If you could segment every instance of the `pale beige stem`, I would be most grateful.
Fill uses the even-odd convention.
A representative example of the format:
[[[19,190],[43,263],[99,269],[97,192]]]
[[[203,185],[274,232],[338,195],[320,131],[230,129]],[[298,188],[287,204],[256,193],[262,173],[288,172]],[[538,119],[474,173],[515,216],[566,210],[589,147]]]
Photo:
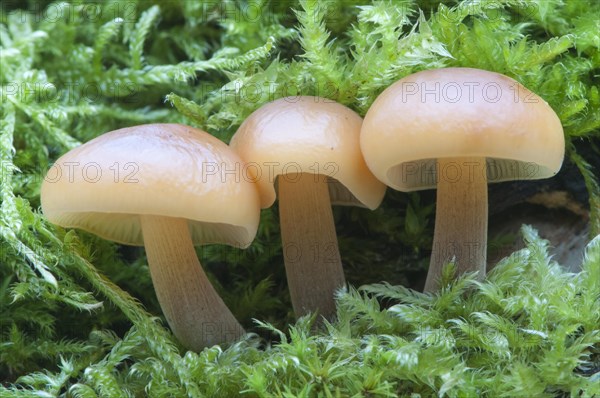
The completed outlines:
[[[437,165],[437,198],[435,228],[432,253],[429,270],[425,285],[425,292],[438,290],[442,267],[455,258],[458,275],[466,272],[479,271],[480,280],[485,276],[486,258],[488,212],[486,162],[485,158],[473,157],[475,158],[455,158],[439,159]]]
[[[152,216],[141,216],[142,230],[151,276],[158,299],[164,314],[174,334],[185,347],[198,352],[206,347],[221,343],[235,340],[244,334],[243,329],[219,296],[205,274],[195,252],[190,235],[187,221],[179,218]]]
[[[334,292],[345,285],[345,279],[338,247],[327,182],[324,176],[305,173],[279,176],[278,181],[279,208],[282,240],[287,277],[293,308],[297,318],[310,312],[317,312],[330,320],[335,314]]]

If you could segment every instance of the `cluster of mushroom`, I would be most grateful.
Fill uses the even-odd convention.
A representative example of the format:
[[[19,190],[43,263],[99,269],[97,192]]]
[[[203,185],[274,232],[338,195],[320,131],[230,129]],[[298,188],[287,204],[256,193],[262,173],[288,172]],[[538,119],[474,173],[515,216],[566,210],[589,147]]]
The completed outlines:
[[[460,273],[478,270],[481,277],[485,275],[487,228],[487,182],[550,177],[559,170],[565,152],[561,123],[548,104],[512,79],[496,73],[468,68],[448,68],[416,73],[393,84],[376,99],[364,119],[345,106],[320,97],[285,97],[263,106],[246,119],[228,145],[201,130],[178,124],[150,124],[121,129],[100,136],[60,157],[41,186],[42,211],[50,221],[64,227],[76,227],[123,244],[144,245],[153,282],[159,302],[172,331],[185,347],[195,350],[238,338],[245,332],[209,282],[197,258],[194,245],[218,243],[244,248],[251,244],[258,228],[260,209],[272,206],[278,194],[284,260],[293,307],[297,317],[313,311],[330,318],[335,314],[334,292],[346,285],[330,205],[354,205],[374,209],[381,203],[387,186],[403,191],[438,188],[436,221],[432,256],[425,291],[435,291],[443,265],[455,260]],[[492,101],[490,87],[497,91]]]

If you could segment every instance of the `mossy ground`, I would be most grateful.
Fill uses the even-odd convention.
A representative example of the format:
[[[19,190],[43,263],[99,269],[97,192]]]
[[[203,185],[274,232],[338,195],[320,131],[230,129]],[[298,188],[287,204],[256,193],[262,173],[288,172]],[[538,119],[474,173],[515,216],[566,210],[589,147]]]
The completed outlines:
[[[263,211],[258,238],[247,251],[211,246],[197,252],[232,311],[255,334],[230,347],[214,347],[197,354],[181,350],[165,325],[153,292],[143,249],[121,247],[79,231],[66,231],[47,223],[39,209],[39,188],[44,173],[60,154],[106,131],[140,123],[177,122],[198,126],[227,142],[244,118],[265,102],[288,94],[319,95],[337,100],[363,115],[377,95],[394,81],[420,70],[450,66],[476,67],[509,75],[542,97],[556,110],[566,130],[567,160],[577,166],[588,191],[592,237],[600,233],[600,192],[597,176],[576,147],[589,146],[596,157],[600,123],[600,3],[594,0],[368,1],[123,1],[97,2],[6,1],[1,4],[0,202],[0,397],[191,396],[383,396],[591,397],[600,394],[600,240],[591,241],[580,273],[568,273],[550,258],[547,245],[530,227],[523,230],[527,248],[503,260],[482,284],[469,275],[454,281],[449,267],[446,286],[438,295],[424,295],[410,289],[422,286],[432,240],[434,206],[430,197],[389,191],[379,210],[335,209],[335,218],[347,279],[356,288],[339,295],[337,322],[313,332],[310,318],[294,323],[283,271],[276,207]]]

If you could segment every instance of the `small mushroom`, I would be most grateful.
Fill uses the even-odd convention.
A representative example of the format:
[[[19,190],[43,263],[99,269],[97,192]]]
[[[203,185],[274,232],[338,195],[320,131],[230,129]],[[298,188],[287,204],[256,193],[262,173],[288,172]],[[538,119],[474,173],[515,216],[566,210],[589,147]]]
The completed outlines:
[[[246,248],[254,238],[258,226],[260,207],[259,197],[253,184],[223,171],[234,170],[242,161],[227,145],[205,132],[188,126],[173,124],[150,124],[116,130],[100,136],[62,156],[49,171],[42,185],[41,194],[42,211],[50,221],[63,227],[79,228],[125,245],[144,245],[155,290],[163,312],[174,334],[186,347],[197,351],[208,346],[236,339],[245,332],[211,285],[197,258],[194,245],[220,243]]]
[[[292,303],[296,316],[301,316],[310,312],[317,312],[328,319],[335,314],[334,292],[345,285],[345,281],[331,208],[332,204],[364,206],[372,210],[379,205],[385,192],[385,186],[376,179],[367,168],[360,152],[359,135],[362,119],[350,109],[333,101],[317,97],[301,96],[282,98],[265,105],[257,110],[246,119],[232,138],[230,145],[246,163],[245,168],[257,184],[263,209],[270,207],[276,199],[275,186],[276,181],[279,198],[279,208],[284,259]]]
[[[361,133],[361,148],[368,166],[379,179],[394,189],[407,192],[437,187],[437,206],[432,256],[424,290],[431,291],[438,289],[442,266],[455,259],[459,274],[478,270],[481,278],[485,276],[487,235],[487,183],[511,180],[523,180],[547,178],[556,174],[560,168],[564,157],[564,136],[560,121],[550,106],[542,99],[511,78],[497,73],[469,68],[446,68],[420,72],[403,78],[382,92],[366,114]]]

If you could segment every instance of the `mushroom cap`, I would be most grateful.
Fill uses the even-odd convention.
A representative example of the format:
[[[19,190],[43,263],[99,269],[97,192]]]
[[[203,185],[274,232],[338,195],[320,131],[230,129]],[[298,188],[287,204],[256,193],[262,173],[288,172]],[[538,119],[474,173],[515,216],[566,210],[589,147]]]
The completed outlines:
[[[352,110],[331,100],[319,97],[305,96],[280,98],[263,106],[251,114],[241,125],[231,140],[230,145],[246,163],[246,170],[257,183],[263,209],[269,207],[274,203],[276,196],[274,184],[277,177],[303,172],[327,176],[331,204],[360,206],[375,209],[382,201],[386,187],[374,177],[367,167],[361,154],[359,140],[362,118]]]
[[[486,157],[488,182],[524,179],[537,179],[550,177],[556,174],[562,165],[565,147],[563,131],[559,118],[546,102],[513,79],[497,73],[471,68],[446,68],[419,72],[408,76],[396,82],[381,93],[367,112],[361,130],[361,149],[368,166],[378,178],[392,188],[403,191],[412,191],[436,187],[437,176],[436,158]]]
[[[148,124],[116,130],[102,135],[70,151],[58,159],[46,176],[41,189],[41,203],[43,212],[50,221],[61,226],[79,228],[93,233],[106,239],[129,245],[144,245],[139,215],[153,215],[188,219],[193,244],[222,243],[246,248],[254,238],[258,226],[260,211],[259,197],[253,184],[240,176],[241,160],[227,145],[204,131],[180,124]]]

